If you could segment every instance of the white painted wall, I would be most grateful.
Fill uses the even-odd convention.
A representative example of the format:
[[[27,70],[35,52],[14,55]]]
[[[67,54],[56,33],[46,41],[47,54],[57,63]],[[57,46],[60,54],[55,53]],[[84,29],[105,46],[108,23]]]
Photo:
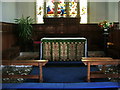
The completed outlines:
[[[108,20],[110,22],[118,22],[118,2],[89,2],[88,5],[88,23],[96,23],[104,20]]]
[[[0,22],[2,22],[2,2],[0,0]]]
[[[118,7],[118,16],[119,26],[119,30],[120,28],[120,2],[119,0]]]
[[[88,23],[96,23],[107,19],[107,11],[108,7],[107,9],[107,3],[105,2],[89,2],[88,5]]]
[[[108,21],[113,22],[111,21],[118,22],[118,2],[108,2]]]
[[[35,7],[35,2],[2,2],[2,5],[0,4],[2,14],[2,18],[1,16],[2,20],[0,21],[5,22],[10,22],[14,23],[14,19],[17,18],[21,18],[23,14],[24,17],[31,16],[33,18],[35,18],[36,14],[35,16],[35,10],[36,12]]]
[[[23,14],[24,17],[30,16],[31,18],[35,18],[36,15],[35,14],[36,11],[35,6],[35,2],[17,2],[16,5],[17,6],[16,11],[17,18],[21,18]]]
[[[2,22],[12,22],[13,24],[15,17],[16,19],[16,2],[2,2]]]
[[[118,18],[119,20],[120,22],[120,16],[119,18],[120,12],[120,5],[117,4],[119,3],[115,2],[88,2],[88,23],[97,23],[104,20],[107,20],[111,22],[118,22]],[[31,16],[32,18],[36,18],[36,14],[35,16],[36,10],[36,6],[35,2],[2,2],[2,6],[1,5],[0,3],[0,7],[2,7],[2,17],[2,21],[5,22],[14,22],[14,19],[17,18],[21,18],[22,14],[24,17]],[[119,10],[118,9],[119,6]]]

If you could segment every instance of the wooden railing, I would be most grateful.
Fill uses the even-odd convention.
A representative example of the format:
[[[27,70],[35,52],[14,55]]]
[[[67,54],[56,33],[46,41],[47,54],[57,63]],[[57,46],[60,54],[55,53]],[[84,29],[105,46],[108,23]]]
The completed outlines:
[[[42,67],[46,65],[45,64],[49,61],[47,60],[15,60],[9,61],[11,60],[7,61],[9,60],[4,60],[2,63],[2,65],[28,65],[39,66],[39,68],[40,72],[39,70],[40,74],[38,75],[4,75],[1,77],[6,78],[24,78],[35,79],[39,79],[39,82],[43,82],[43,76],[42,71]]]
[[[113,59],[109,57],[82,57],[82,61],[86,66],[87,64],[87,81],[90,82],[90,78],[109,78],[107,77],[115,78],[119,78],[120,76],[120,74],[119,73],[113,74],[115,73],[111,74],[107,73],[109,74],[105,74],[105,69],[106,69],[105,65],[119,65],[120,63],[120,59]],[[100,71],[90,71],[90,66],[92,65],[103,65],[102,70]]]

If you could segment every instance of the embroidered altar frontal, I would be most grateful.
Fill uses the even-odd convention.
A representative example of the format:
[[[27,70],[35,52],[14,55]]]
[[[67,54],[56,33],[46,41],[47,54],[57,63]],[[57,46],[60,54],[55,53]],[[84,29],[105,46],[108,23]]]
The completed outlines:
[[[86,56],[87,54],[87,40],[84,38],[42,38],[41,41],[42,41],[41,48],[42,49],[41,52],[42,56],[41,54],[42,57],[41,58],[45,60],[54,61],[81,61],[81,57]]]

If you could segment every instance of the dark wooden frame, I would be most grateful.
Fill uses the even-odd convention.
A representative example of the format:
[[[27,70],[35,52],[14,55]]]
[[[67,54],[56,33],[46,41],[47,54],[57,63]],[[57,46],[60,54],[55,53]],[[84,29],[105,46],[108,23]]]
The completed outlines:
[[[40,74],[38,75],[4,75],[1,77],[6,78],[26,78],[35,79],[39,79],[39,82],[43,82],[43,78],[42,67],[46,65],[45,64],[49,61],[47,60],[11,60],[13,61],[8,60],[4,60],[2,63],[2,65],[28,65],[39,66]]]
[[[90,82],[90,78],[104,78],[111,77],[116,78],[120,77],[120,74],[105,74],[104,70],[105,72],[105,66],[104,65],[116,65],[120,64],[120,59],[114,59],[107,57],[82,57],[82,61],[86,66],[87,64],[87,81]],[[92,65],[103,65],[103,69],[102,71],[90,71],[90,66]]]

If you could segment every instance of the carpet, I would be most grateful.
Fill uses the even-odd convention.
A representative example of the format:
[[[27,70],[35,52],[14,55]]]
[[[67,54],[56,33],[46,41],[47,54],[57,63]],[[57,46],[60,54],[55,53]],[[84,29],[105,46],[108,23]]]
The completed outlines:
[[[42,82],[47,83],[75,83],[82,82],[86,82],[87,74],[87,67],[82,65],[83,66],[77,65],[76,66],[74,65],[70,64],[65,66],[64,65],[60,66],[62,65],[52,66],[47,65],[46,67],[43,67],[43,79],[44,81]],[[39,68],[37,67],[33,67],[33,69],[30,74],[31,75],[35,75],[39,74]],[[91,79],[92,82],[104,82],[109,81],[107,78],[103,79],[99,78],[101,79]],[[33,79],[26,79],[25,82],[39,82],[39,80],[35,79],[37,80]],[[91,66],[91,71],[95,71],[100,70],[94,66],[92,68]]]

